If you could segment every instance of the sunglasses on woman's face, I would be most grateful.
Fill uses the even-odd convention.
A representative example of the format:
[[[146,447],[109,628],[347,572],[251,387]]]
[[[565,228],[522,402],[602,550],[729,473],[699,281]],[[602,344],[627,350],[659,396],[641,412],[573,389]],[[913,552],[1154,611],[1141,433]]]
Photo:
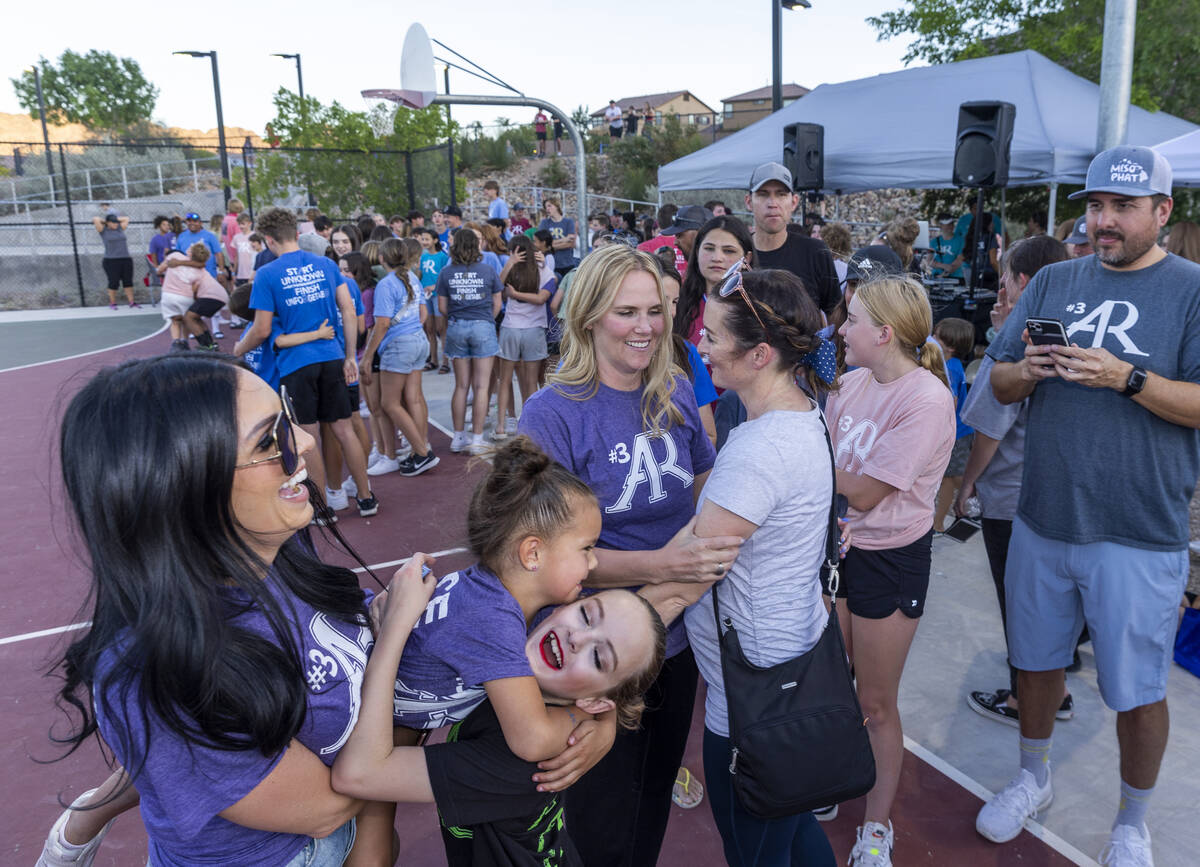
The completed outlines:
[[[717,290],[717,294],[724,299],[733,293],[738,292],[757,320],[765,335],[769,335],[769,331],[758,313],[752,300],[744,288],[742,276],[743,261],[739,259],[724,274]]]
[[[299,456],[297,449],[294,428],[296,422],[294,409],[285,385],[280,390],[281,410],[277,415],[271,428],[270,437],[275,447],[275,452],[268,457],[260,458],[236,465],[235,469],[244,468],[280,459],[282,471],[290,477],[298,470]]]

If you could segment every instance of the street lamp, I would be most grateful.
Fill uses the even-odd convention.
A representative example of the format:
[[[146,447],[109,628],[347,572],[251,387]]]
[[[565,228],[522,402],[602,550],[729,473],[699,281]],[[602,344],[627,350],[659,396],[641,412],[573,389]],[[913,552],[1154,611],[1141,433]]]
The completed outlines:
[[[226,207],[231,197],[230,174],[227,152],[219,80],[217,50],[210,51],[174,51],[173,55],[184,55],[198,58],[207,56],[211,60],[219,142],[219,149],[223,182],[223,194]]]
[[[298,92],[303,129],[307,132],[308,119],[303,86],[301,56],[298,52],[293,54],[285,53],[272,53],[271,56],[295,60],[298,83]],[[315,206],[316,202],[312,195],[310,182],[306,178],[306,187],[307,203],[309,207]]]
[[[781,34],[782,24],[782,9],[811,8],[811,0],[772,0],[772,112],[779,111],[782,107],[782,38]]]

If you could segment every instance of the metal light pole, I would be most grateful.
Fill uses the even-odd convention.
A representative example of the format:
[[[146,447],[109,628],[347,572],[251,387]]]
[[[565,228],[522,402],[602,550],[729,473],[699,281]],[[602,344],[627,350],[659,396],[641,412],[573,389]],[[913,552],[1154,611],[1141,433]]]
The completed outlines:
[[[304,129],[308,129],[308,118],[303,85],[301,58],[299,53],[290,54],[286,53],[274,53],[270,56],[295,60],[298,84],[298,94],[300,102],[301,118]],[[316,203],[311,191],[311,179],[306,177],[306,193],[308,206],[313,207]]]
[[[772,16],[772,112],[778,112],[782,107],[782,8],[793,9],[797,7],[811,8],[811,0],[771,0]]]
[[[450,192],[450,204],[456,207],[456,186],[453,141],[453,135],[448,136],[448,154],[449,170]],[[448,64],[444,66],[444,78],[445,92],[448,96],[450,92],[449,66]],[[450,103],[446,102],[446,116],[448,128],[450,126],[451,120],[451,114]]]
[[[1099,152],[1123,143],[1126,137],[1131,88],[1137,0],[1106,0],[1102,55],[1096,151]]]
[[[39,108],[39,114],[43,136],[48,176],[53,176],[54,172],[52,156],[51,156],[46,117],[46,112],[40,76],[40,70],[36,64],[32,67],[35,80],[35,85]]]
[[[230,184],[230,174],[226,144],[219,80],[217,50],[203,52],[199,51],[176,51],[172,54],[196,57],[208,57],[211,62],[219,142],[219,151],[223,181],[223,192],[224,202],[227,207],[232,194]]]

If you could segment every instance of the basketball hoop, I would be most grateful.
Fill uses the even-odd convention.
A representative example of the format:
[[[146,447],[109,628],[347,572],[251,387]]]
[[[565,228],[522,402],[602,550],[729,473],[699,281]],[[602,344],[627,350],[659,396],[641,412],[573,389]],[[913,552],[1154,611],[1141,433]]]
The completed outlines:
[[[376,139],[383,139],[395,133],[395,117],[399,104],[386,98],[367,96],[372,91],[363,91],[363,97],[368,107],[367,114],[367,119]]]
[[[406,34],[401,57],[400,89],[379,89],[365,90],[361,93],[369,108],[368,119],[378,138],[394,133],[394,116],[398,106],[413,109],[422,109],[431,104],[436,94],[436,90],[432,46],[426,31],[420,24],[413,23]]]

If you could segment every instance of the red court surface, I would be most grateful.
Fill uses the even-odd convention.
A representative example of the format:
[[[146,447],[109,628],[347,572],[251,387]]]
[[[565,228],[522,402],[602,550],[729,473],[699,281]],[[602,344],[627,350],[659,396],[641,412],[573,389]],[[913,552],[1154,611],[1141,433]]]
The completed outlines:
[[[0,535],[4,566],[0,576],[0,669],[8,673],[0,689],[0,726],[6,734],[0,753],[6,771],[0,784],[0,864],[31,865],[37,857],[47,830],[60,811],[59,796],[69,800],[108,775],[97,745],[92,741],[66,759],[39,764],[62,754],[47,736],[52,726],[66,722],[52,704],[57,681],[43,676],[51,661],[78,632],[61,629],[82,620],[88,580],[65,520],[53,452],[58,417],[67,398],[95,369],[123,358],[165,351],[169,341],[163,333],[138,343],[92,356],[0,373],[0,439],[7,448],[8,470],[0,481],[0,500],[6,504]],[[380,514],[367,521],[345,511],[338,527],[368,564],[390,563],[416,551],[450,551],[464,546],[466,497],[485,467],[449,451],[446,435],[433,430],[433,443],[443,462],[434,471],[410,480],[396,474],[375,478],[374,489],[381,502]],[[980,799],[933,767],[908,752],[893,820],[897,830],[896,865],[1054,865],[1074,863],[1027,832],[1002,848],[983,841],[972,830]],[[724,863],[720,842],[706,802],[691,812],[674,808],[660,864],[705,867]],[[444,865],[434,808],[401,806],[397,826],[402,844],[401,865]],[[143,865],[146,857],[145,836],[138,816],[132,813],[119,819],[101,848],[96,865]],[[825,826],[839,861],[845,863],[863,807],[860,801],[842,805],[839,818]],[[700,749],[704,696],[700,693],[686,763],[702,779]],[[439,560],[438,572],[467,565],[468,555],[456,552]],[[395,566],[378,570],[385,582]],[[363,575],[364,587],[374,583]]]

